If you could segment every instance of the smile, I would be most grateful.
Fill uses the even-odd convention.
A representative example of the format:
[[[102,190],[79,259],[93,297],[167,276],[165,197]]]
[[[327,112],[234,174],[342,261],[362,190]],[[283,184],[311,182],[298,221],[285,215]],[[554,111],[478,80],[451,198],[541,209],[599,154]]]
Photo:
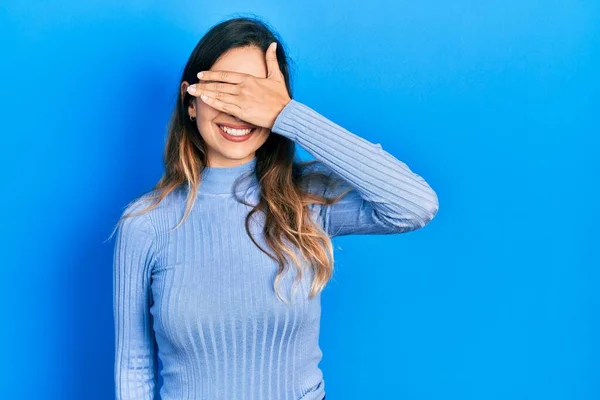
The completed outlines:
[[[217,124],[217,126],[222,136],[226,139],[230,141],[237,142],[241,142],[247,140],[252,136],[256,129],[257,128],[241,129],[236,129],[224,126]]]

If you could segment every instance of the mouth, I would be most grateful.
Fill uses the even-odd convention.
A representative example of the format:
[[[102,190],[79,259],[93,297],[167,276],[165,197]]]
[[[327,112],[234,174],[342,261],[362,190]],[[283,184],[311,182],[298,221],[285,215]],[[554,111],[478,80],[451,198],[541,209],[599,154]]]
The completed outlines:
[[[225,126],[220,124],[216,124],[222,136],[227,140],[235,142],[239,142],[247,140],[254,134],[257,129],[256,127],[249,127],[242,129],[234,128],[229,126]]]

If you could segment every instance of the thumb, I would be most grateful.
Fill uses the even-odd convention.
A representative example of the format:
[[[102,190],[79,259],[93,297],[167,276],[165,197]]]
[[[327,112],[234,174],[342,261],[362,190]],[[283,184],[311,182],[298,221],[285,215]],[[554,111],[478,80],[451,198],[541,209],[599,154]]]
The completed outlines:
[[[277,42],[272,42],[267,50],[266,55],[267,75],[267,79],[280,80],[282,74],[278,63],[276,54]]]

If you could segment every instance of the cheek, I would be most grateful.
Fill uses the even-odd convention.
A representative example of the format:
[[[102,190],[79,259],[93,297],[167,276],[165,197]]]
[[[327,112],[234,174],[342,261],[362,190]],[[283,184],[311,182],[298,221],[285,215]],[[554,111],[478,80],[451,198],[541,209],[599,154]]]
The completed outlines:
[[[261,133],[260,134],[260,138],[259,140],[260,146],[266,142],[271,132],[269,129],[263,129]]]
[[[197,121],[197,126],[202,135],[206,134],[210,135],[214,129],[215,126],[213,121],[217,116],[221,112],[203,103],[198,106]]]
[[[217,134],[218,133],[214,127],[214,126],[210,120],[206,121],[198,121],[198,130],[200,134],[204,141],[210,144],[214,144],[216,140]]]
[[[200,100],[198,100],[197,105],[198,114],[199,114],[202,119],[207,120],[211,120],[215,118],[219,113],[220,115],[220,111],[214,108]]]

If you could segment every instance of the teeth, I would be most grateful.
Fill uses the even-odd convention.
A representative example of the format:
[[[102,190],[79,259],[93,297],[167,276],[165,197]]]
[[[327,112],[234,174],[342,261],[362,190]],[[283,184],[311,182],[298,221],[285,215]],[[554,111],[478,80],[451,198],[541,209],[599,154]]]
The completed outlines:
[[[243,136],[248,134],[253,130],[251,129],[235,129],[219,125],[220,128],[227,133],[231,135],[238,136]]]

